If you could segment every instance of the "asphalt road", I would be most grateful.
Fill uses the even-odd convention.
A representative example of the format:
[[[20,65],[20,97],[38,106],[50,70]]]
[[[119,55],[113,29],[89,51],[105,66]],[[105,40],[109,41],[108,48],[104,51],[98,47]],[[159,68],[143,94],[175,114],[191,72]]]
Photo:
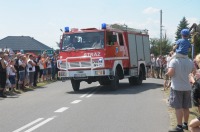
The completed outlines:
[[[15,97],[11,97],[4,99],[0,97],[0,132],[77,132],[167,132],[169,125],[169,117],[167,111],[167,104],[163,101],[164,95],[161,89],[163,80],[153,79],[148,79],[140,86],[129,86],[127,78],[120,82],[120,88],[115,91],[110,91],[107,86],[100,86],[96,83],[89,84],[82,82],[81,85],[81,91],[77,93],[73,92],[70,81],[62,82],[57,82],[49,84],[41,88],[38,88],[33,91],[27,92]]]

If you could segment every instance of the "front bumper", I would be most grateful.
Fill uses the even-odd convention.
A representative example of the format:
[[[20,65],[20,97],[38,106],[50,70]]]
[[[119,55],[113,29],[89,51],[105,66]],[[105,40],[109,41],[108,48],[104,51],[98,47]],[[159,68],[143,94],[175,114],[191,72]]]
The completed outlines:
[[[97,70],[85,70],[69,71],[59,71],[58,74],[59,77],[63,77],[74,78],[85,78],[92,77],[103,76],[107,76],[111,75],[111,70],[109,69],[99,69]]]

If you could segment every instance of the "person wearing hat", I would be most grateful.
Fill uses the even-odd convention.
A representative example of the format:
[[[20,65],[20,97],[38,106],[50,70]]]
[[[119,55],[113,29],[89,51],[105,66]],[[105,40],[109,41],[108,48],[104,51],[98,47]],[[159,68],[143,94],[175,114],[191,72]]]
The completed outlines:
[[[190,42],[188,40],[189,34],[189,30],[184,28],[181,32],[182,35],[182,39],[180,39],[176,42],[177,46],[176,50],[176,54],[174,58],[170,60],[168,67],[168,71],[167,71],[166,75],[170,76],[171,80],[169,101],[169,105],[173,108],[175,109],[175,111],[177,122],[177,126],[174,128],[169,130],[168,132],[183,132],[183,129],[188,130],[189,109],[190,108],[192,107],[191,89],[191,85],[188,78],[189,74],[194,73],[195,73],[196,70],[193,61],[189,59],[188,54],[188,50],[191,46]]]
[[[190,33],[189,29],[183,29],[182,31],[181,29],[181,34],[182,38],[178,40],[177,41],[175,45],[173,47],[173,51],[174,49],[176,54],[172,57],[174,58],[175,57],[181,57],[183,58],[188,57],[188,53],[190,48],[191,48],[191,45],[188,39],[190,34]]]

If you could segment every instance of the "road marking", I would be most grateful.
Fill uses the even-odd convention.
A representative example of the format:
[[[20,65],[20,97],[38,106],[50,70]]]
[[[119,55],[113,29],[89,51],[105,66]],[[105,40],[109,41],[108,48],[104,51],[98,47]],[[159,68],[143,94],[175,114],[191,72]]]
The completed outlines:
[[[98,87],[95,91],[85,97],[88,98],[90,97],[97,92],[99,88]]]
[[[54,119],[56,117],[51,117],[53,118],[49,118],[36,125],[29,129],[24,132],[30,132],[36,129],[50,121]]]
[[[57,113],[61,112],[60,113],[65,111],[66,110],[70,108],[68,107],[63,107],[53,112],[59,112]]]
[[[82,98],[86,96],[90,93],[96,89],[94,88],[85,94],[79,97]]]
[[[44,119],[45,118],[39,118],[35,120],[36,121],[31,122],[28,124],[12,132],[19,132],[23,130],[36,123]]]
[[[83,100],[76,100],[72,102],[70,103],[72,104],[76,104],[82,101]]]
[[[86,96],[87,96],[95,90],[95,92],[98,88],[99,89],[98,87],[96,90],[96,87],[92,89],[92,90],[85,94],[79,97],[82,98]],[[96,85],[99,86],[101,84]]]
[[[91,92],[88,92],[88,93],[81,96],[79,97],[82,98],[89,94]]]
[[[90,97],[98,91],[95,91],[90,94],[85,97],[88,98]]]

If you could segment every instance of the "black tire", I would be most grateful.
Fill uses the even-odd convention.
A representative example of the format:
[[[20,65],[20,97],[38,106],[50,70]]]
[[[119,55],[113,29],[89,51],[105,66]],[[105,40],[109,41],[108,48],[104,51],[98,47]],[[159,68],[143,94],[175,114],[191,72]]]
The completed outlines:
[[[129,84],[131,85],[135,85],[136,81],[135,82],[135,77],[129,77]]]
[[[117,70],[116,69],[115,74],[113,77],[113,80],[111,80],[111,90],[115,90],[119,88],[119,78]]]
[[[71,79],[71,81],[72,87],[74,91],[79,91],[80,87],[80,81],[78,80]]]
[[[143,81],[143,70],[140,68],[139,76],[137,77],[135,81],[136,81],[136,85],[141,85]]]
[[[132,85],[141,85],[143,81],[143,71],[144,70],[140,69],[139,76],[137,77],[130,77],[129,80],[129,84]]]
[[[101,85],[110,85],[111,83],[111,81],[109,80],[102,80],[104,81],[100,80],[99,83]]]

